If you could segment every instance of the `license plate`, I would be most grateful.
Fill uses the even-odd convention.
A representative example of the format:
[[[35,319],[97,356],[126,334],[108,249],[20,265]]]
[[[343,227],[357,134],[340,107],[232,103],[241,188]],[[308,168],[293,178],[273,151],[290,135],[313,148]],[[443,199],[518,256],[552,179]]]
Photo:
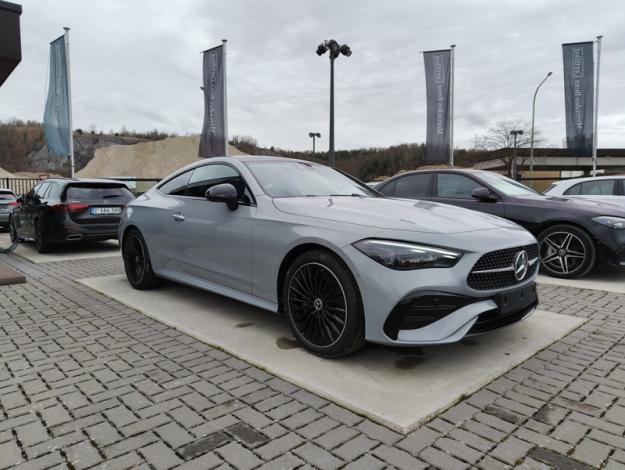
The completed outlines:
[[[121,208],[117,207],[92,207],[89,212],[93,215],[107,215],[111,216],[116,215],[120,215],[121,213]]]
[[[499,307],[500,313],[504,315],[513,312],[519,311],[529,306],[537,301],[536,286],[537,285],[533,284],[504,294],[503,293],[498,295],[495,300]]]

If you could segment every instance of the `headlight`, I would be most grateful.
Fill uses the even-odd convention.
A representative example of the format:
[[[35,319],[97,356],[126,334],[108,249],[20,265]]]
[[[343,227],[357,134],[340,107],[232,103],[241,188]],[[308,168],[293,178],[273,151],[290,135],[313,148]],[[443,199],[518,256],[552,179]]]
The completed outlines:
[[[598,223],[607,227],[619,230],[625,229],[625,218],[616,217],[610,216],[600,216],[592,219],[594,221]]]
[[[454,266],[463,254],[440,248],[409,243],[386,240],[365,239],[357,242],[353,244],[354,247],[372,259],[383,265],[396,270],[408,270],[430,268],[446,268]]]

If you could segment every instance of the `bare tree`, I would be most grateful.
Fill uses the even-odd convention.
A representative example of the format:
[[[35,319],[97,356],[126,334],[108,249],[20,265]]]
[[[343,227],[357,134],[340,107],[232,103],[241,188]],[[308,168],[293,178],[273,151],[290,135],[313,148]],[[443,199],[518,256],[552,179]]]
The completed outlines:
[[[501,158],[504,163],[508,176],[511,175],[513,156],[514,136],[510,134],[512,130],[522,130],[524,135],[517,135],[517,148],[529,148],[531,141],[531,122],[520,119],[515,120],[505,120],[499,121],[492,125],[486,134],[479,137],[486,149],[490,150],[511,149]],[[534,129],[534,147],[541,145],[544,141],[541,133],[538,129]],[[517,156],[517,166],[524,165],[528,156]]]

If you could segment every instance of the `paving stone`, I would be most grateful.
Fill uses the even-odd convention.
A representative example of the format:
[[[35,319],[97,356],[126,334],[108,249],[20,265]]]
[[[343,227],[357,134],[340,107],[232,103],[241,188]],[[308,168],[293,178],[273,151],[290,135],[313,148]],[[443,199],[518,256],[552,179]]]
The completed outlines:
[[[379,470],[385,468],[386,464],[378,459],[369,454],[367,454],[362,456],[350,463],[343,468],[346,470]]]
[[[23,458],[20,449],[17,444],[17,443],[13,441],[9,441],[0,445],[0,468],[7,468],[15,465],[23,461]]]
[[[180,449],[180,454],[187,460],[191,459],[216,448],[232,440],[231,437],[221,431],[215,433],[197,440],[187,445]]]
[[[315,439],[314,442],[319,445],[326,449],[332,449],[340,445],[358,435],[358,431],[343,425],[337,427]]]
[[[391,445],[401,439],[404,436],[385,427],[368,420],[364,420],[356,426],[357,429],[370,438],[384,443],[390,445]]]
[[[583,439],[575,448],[572,458],[588,464],[594,467],[599,468],[601,465],[607,458],[610,454],[612,450],[610,446],[598,442],[591,439]]]
[[[257,431],[253,428],[244,423],[239,422],[230,427],[226,429],[226,432],[234,437],[238,440],[245,444],[246,446],[251,448],[259,446],[267,442],[268,438],[263,434]]]
[[[140,449],[139,452],[151,466],[158,470],[166,470],[184,462],[176,455],[173,450],[161,442],[156,442]]]
[[[67,460],[75,470],[81,470],[92,466],[102,461],[102,458],[96,448],[88,441],[83,441],[64,448]]]
[[[285,470],[294,469],[302,466],[305,462],[296,456],[290,453],[287,453],[271,461],[266,463],[259,468],[259,470]]]
[[[457,459],[446,453],[432,447],[429,447],[420,453],[420,458],[437,468],[443,468],[447,470],[462,470],[470,467],[467,464]]]
[[[237,442],[231,442],[219,448],[216,451],[224,460],[238,469],[245,470],[251,469],[260,465],[263,462],[251,452]]]
[[[556,468],[561,469],[589,470],[594,468],[590,466],[553,451],[537,447],[536,447],[529,452],[528,457]]]
[[[309,463],[313,466],[322,470],[332,470],[341,467],[344,463],[329,452],[314,444],[309,442],[292,451],[305,461]]]
[[[159,427],[154,430],[156,433],[166,444],[175,449],[188,444],[194,441],[195,437],[175,422],[171,422]]]
[[[431,445],[434,441],[440,437],[440,434],[426,427],[422,427],[411,433],[405,438],[397,443],[398,447],[405,450],[414,455],[416,455],[425,448]]]
[[[399,449],[385,445],[380,445],[371,452],[381,460],[401,470],[415,470],[427,468],[429,465],[415,458],[408,453]]]
[[[534,445],[521,440],[513,436],[510,436],[495,448],[491,453],[492,456],[511,465],[515,465],[524,458],[528,451],[534,447]]]
[[[333,450],[333,453],[342,459],[348,462],[367,452],[378,444],[378,442],[372,440],[361,434],[354,438],[346,442],[337,448]]]
[[[281,437],[272,440],[266,444],[256,449],[256,453],[266,460],[272,460],[298,446],[305,441],[298,435],[292,432]]]
[[[32,446],[39,443],[44,442],[49,439],[49,436],[46,428],[40,421],[37,421],[21,426],[16,429],[17,436],[23,446]]]

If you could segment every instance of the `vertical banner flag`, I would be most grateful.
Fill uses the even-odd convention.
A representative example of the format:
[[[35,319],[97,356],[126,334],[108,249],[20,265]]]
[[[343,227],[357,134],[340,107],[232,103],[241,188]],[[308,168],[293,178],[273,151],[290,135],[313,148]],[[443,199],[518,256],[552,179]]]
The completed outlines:
[[[580,156],[591,156],[593,147],[594,91],[594,75],[593,42],[563,44],[564,81],[567,147],[569,153]]]
[[[62,36],[50,43],[50,71],[48,91],[45,107],[43,122],[45,140],[50,152],[57,155],[70,156],[70,143],[69,139],[70,131],[69,96],[66,58],[65,37]]]
[[[450,78],[451,50],[428,51],[423,53],[425,68],[427,108],[427,131],[425,157],[425,161],[448,161],[450,152]]]
[[[221,45],[203,52],[203,83],[205,110],[203,127],[199,149],[199,158],[207,158],[217,156],[223,156],[227,154],[226,143],[226,126],[225,79],[224,46]]]

